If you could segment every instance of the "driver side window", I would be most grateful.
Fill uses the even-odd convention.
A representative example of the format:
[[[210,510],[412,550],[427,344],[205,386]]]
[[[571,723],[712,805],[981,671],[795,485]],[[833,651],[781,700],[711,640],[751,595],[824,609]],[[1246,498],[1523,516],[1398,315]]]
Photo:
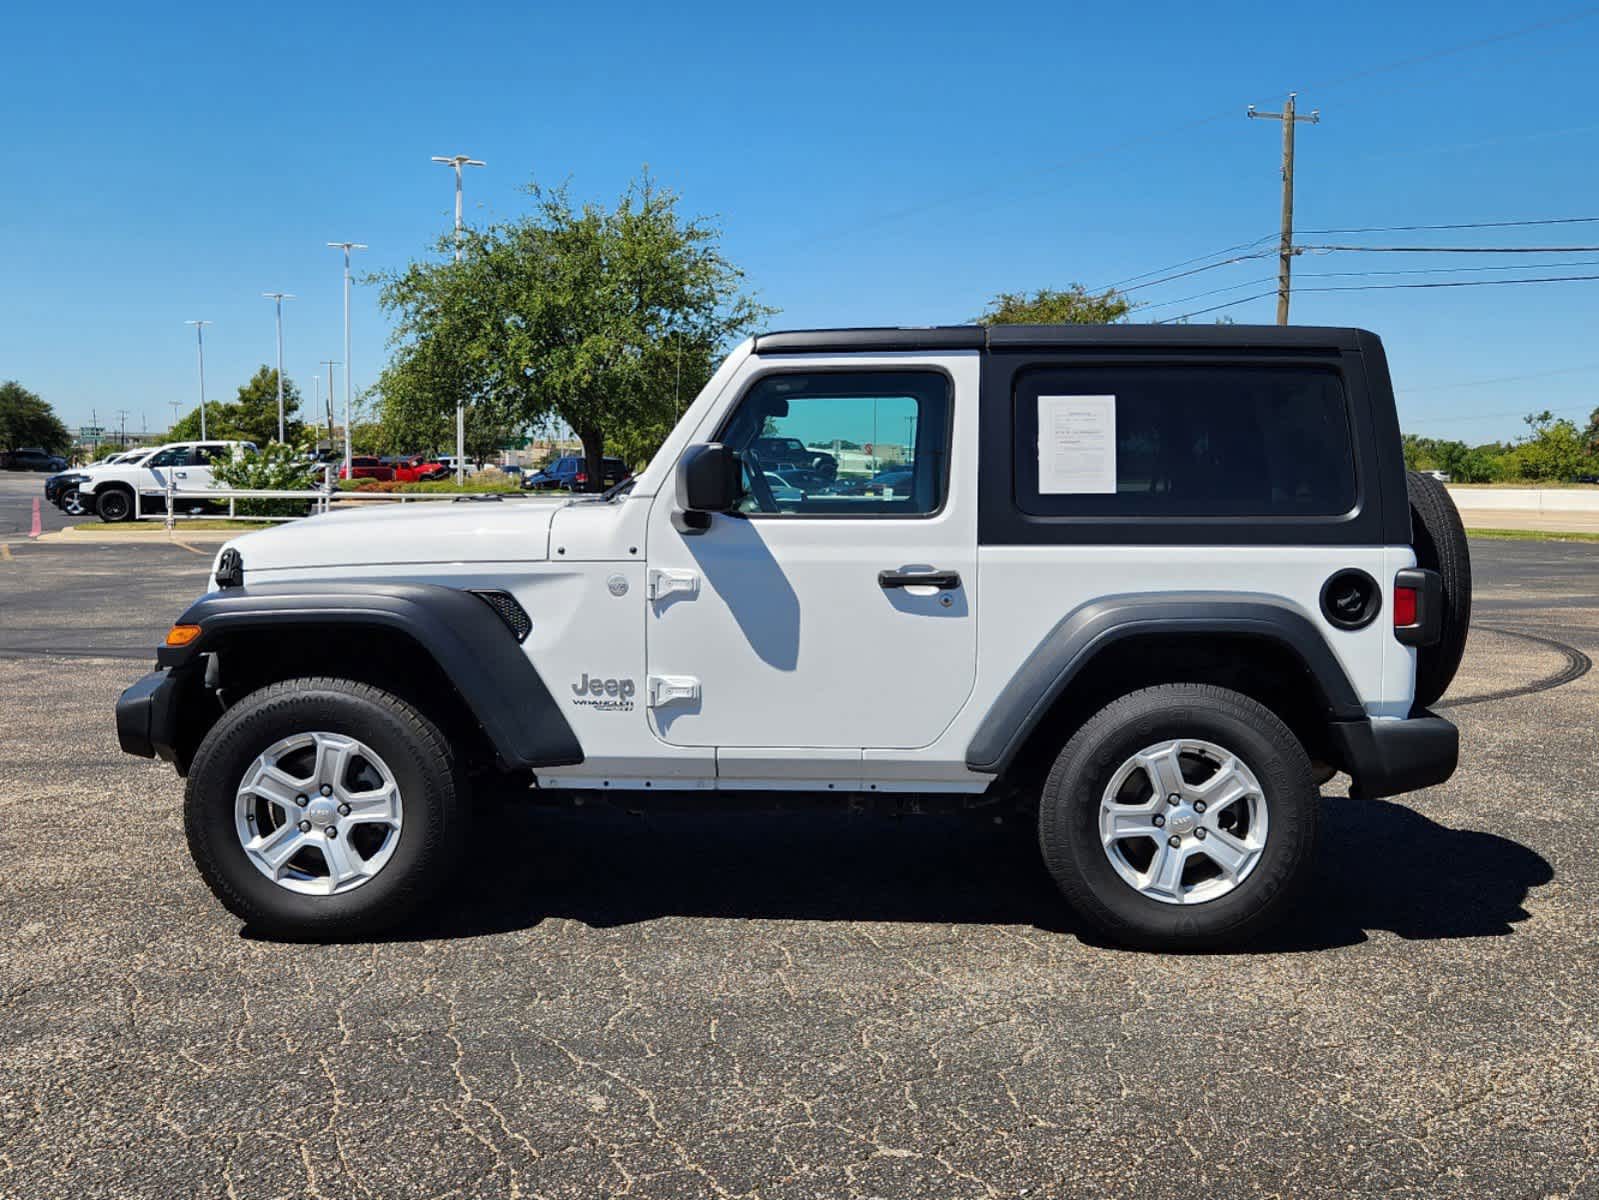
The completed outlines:
[[[905,517],[933,514],[943,505],[948,459],[950,384],[945,374],[931,371],[814,371],[771,374],[751,385],[723,429],[719,440],[741,453],[744,495],[738,510],[749,516]]]

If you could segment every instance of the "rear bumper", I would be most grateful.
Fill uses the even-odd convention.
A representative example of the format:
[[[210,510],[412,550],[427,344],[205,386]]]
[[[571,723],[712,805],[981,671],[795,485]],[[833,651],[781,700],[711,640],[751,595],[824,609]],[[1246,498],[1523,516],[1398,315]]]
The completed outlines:
[[[1343,767],[1354,781],[1353,793],[1365,798],[1392,796],[1439,784],[1451,777],[1458,763],[1458,731],[1452,723],[1423,709],[1418,715],[1402,720],[1363,720],[1333,723],[1330,727],[1331,740]]]
[[[122,693],[117,702],[115,712],[119,744],[124,752],[149,758],[158,757],[176,764],[177,710],[180,682],[174,674],[164,669],[149,673]]]

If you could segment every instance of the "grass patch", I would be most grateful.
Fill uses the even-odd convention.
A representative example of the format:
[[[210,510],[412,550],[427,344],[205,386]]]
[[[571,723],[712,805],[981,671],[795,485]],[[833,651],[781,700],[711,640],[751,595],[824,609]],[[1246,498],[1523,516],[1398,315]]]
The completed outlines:
[[[70,531],[87,533],[134,534],[158,531],[165,532],[164,518],[149,518],[144,520],[110,523],[94,520],[84,521],[69,527]],[[240,532],[261,529],[269,526],[271,522],[233,520],[222,518],[190,518],[174,521],[174,532],[180,534],[186,531],[236,531]]]
[[[1599,533],[1578,531],[1468,528],[1466,532],[1469,537],[1486,539],[1538,541],[1599,542]]]

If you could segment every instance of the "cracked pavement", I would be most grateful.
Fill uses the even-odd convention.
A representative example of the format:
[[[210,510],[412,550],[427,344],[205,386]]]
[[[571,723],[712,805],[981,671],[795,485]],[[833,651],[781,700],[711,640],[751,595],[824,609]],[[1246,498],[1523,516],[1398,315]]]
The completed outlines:
[[[479,857],[448,905],[385,941],[351,945],[288,945],[250,938],[206,893],[183,847],[179,781],[167,767],[119,753],[110,711],[183,598],[201,588],[206,559],[172,547],[14,546],[0,579],[0,1197],[798,1197],[1599,1196],[1599,762],[1594,752],[1599,676],[1460,706],[1463,766],[1452,782],[1399,803],[1348,800],[1341,778],[1327,787],[1316,879],[1296,916],[1272,942],[1242,954],[1177,957],[1124,952],[1085,941],[1044,875],[1028,823],[988,808],[909,815],[720,797],[708,811],[665,797],[507,804],[482,815]],[[1469,701],[1572,676],[1574,655],[1599,655],[1599,546],[1477,541],[1478,624],[1454,698]]]

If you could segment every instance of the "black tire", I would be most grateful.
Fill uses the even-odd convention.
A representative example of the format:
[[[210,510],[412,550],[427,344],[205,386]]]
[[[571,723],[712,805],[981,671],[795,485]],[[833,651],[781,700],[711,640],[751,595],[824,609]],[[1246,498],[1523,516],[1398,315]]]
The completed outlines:
[[[1311,867],[1320,801],[1309,761],[1299,741],[1275,714],[1247,696],[1211,685],[1186,683],[1156,686],[1121,697],[1105,707],[1078,730],[1058,756],[1044,784],[1039,811],[1040,845],[1046,866],[1069,903],[1092,926],[1113,941],[1138,948],[1187,951],[1234,948],[1258,936],[1282,914]],[[1258,862],[1229,892],[1207,902],[1175,904],[1145,896],[1118,873],[1099,838],[1100,796],[1127,759],[1157,743],[1174,738],[1195,738],[1216,744],[1237,756],[1258,780],[1266,808],[1267,834]]]
[[[251,694],[225,712],[200,745],[189,772],[185,796],[185,826],[190,852],[208,886],[228,910],[262,933],[298,938],[333,939],[367,936],[405,920],[430,899],[451,874],[465,838],[467,810],[462,783],[448,741],[431,721],[403,700],[367,684],[332,678],[301,678],[274,684]],[[371,747],[389,765],[403,800],[403,821],[392,858],[365,883],[341,894],[312,896],[291,891],[268,879],[246,856],[235,827],[235,794],[247,768],[261,752],[281,738],[312,730],[349,735]]]
[[[1418,707],[1432,706],[1444,695],[1460,666],[1469,632],[1472,597],[1472,581],[1468,542],[1459,513],[1444,486],[1432,477],[1416,472],[1407,472],[1407,484],[1412,521],[1412,538],[1418,566],[1438,572],[1442,580],[1442,618],[1440,639],[1435,645],[1418,648],[1415,702]]]
[[[134,509],[133,494],[128,489],[121,487],[110,487],[94,495],[93,500],[96,514],[105,523],[118,523],[132,519]]]

